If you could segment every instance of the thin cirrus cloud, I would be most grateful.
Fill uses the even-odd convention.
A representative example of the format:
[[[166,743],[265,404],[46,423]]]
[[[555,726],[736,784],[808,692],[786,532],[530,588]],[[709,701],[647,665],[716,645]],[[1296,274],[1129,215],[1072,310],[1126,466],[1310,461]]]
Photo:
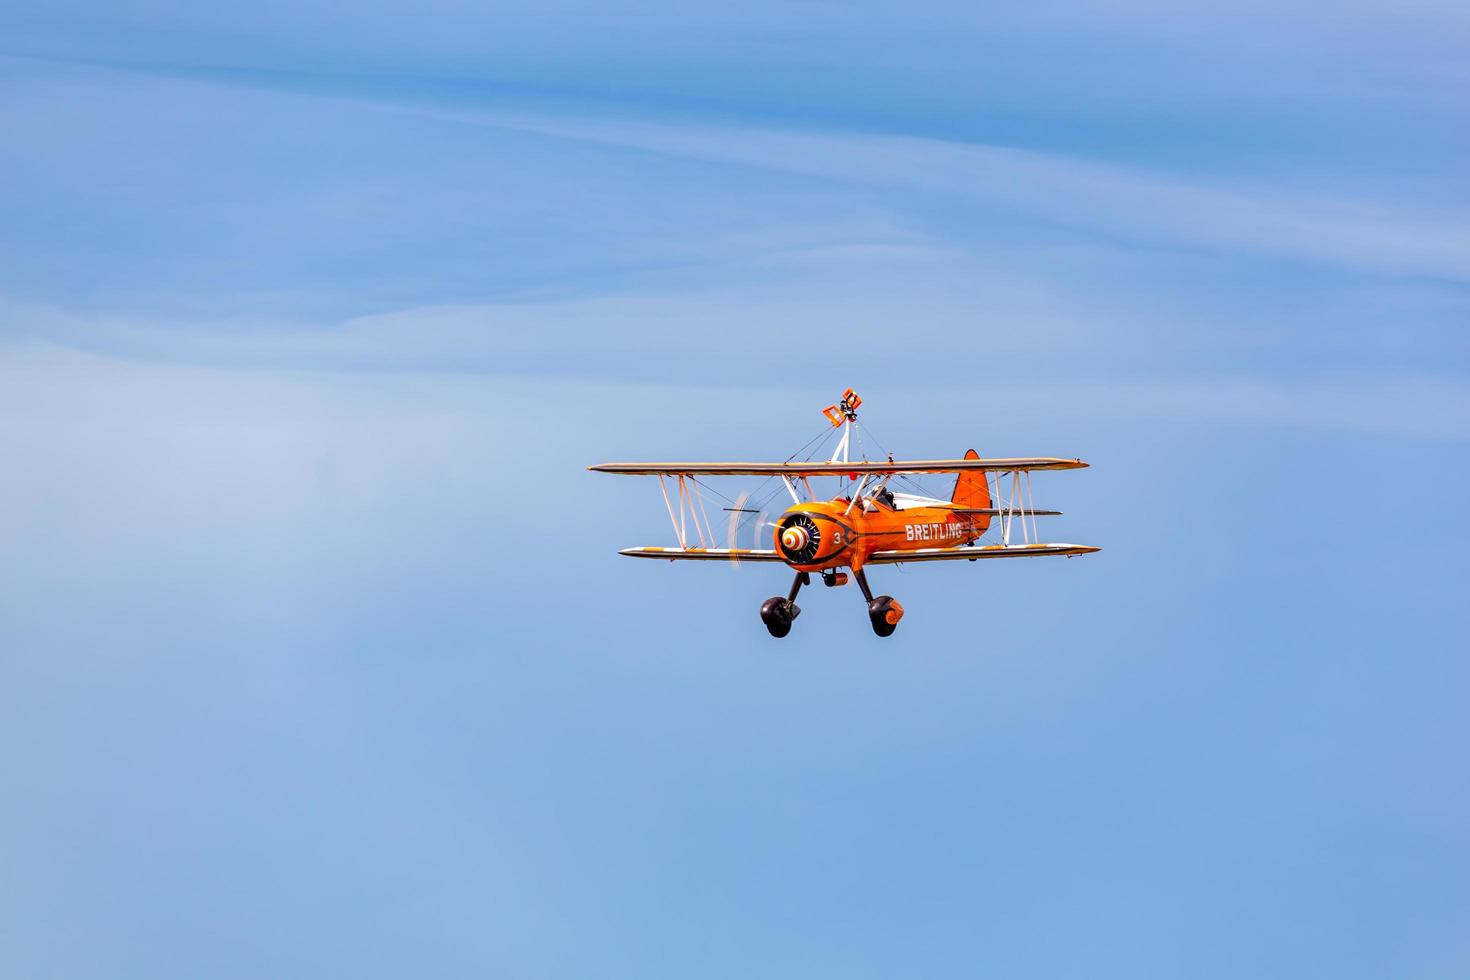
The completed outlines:
[[[709,241],[732,227],[775,226],[782,211],[830,225],[874,214],[957,243],[1006,239],[1018,225],[1101,241],[1154,247],[1215,250],[1324,264],[1377,275],[1426,277],[1461,282],[1470,277],[1470,214],[1459,204],[1403,204],[1390,193],[1327,194],[1306,189],[1312,174],[1288,181],[1171,173],[1166,170],[998,145],[816,127],[789,129],[619,115],[580,116],[547,112],[449,110],[397,102],[330,98],[109,72],[63,71],[50,67],[36,73],[65,79],[37,93],[40,103],[65,97],[85,119],[89,102],[111,106],[102,133],[116,129],[115,119],[137,114],[139,136],[161,126],[147,117],[153,112],[205,140],[207,165],[265,206],[256,219],[268,219],[274,204],[291,205],[314,222],[306,234],[328,246],[345,244],[332,230],[357,228],[396,203],[425,206],[437,223],[421,230],[432,239],[463,233],[432,189],[451,181],[465,193],[466,218],[511,224],[538,252],[576,250],[582,241],[612,246],[605,224],[569,222],[559,202],[624,223],[620,247],[645,261],[689,260],[689,248],[648,251],[642,229],[675,240],[681,227]],[[711,201],[698,177],[716,168],[741,194],[736,209]],[[543,199],[542,217],[562,238],[539,240],[511,201]],[[674,161],[627,178],[628,151],[657,154]],[[52,129],[76,123],[35,118],[23,95],[10,97],[13,118]],[[179,129],[157,134],[158,167],[179,147]],[[184,200],[200,175],[180,174]],[[403,135],[398,146],[374,134],[379,128]],[[266,166],[260,175],[240,163],[253,155]],[[292,175],[280,170],[285,151],[300,169]],[[373,198],[355,202],[367,217],[352,214],[354,189]],[[493,128],[478,141],[458,128]],[[302,145],[301,130],[324,135],[309,146]],[[409,143],[422,148],[415,160],[400,148]],[[385,198],[382,181],[398,179]],[[212,102],[216,119],[199,111]]]
[[[1236,406],[1273,405],[1280,420],[1375,431],[1344,391],[1384,392],[1359,403],[1428,400],[1424,426],[1389,411],[1382,430],[1458,439],[1464,430],[1431,362],[1391,348],[1396,335],[1440,351],[1470,268],[1470,221],[1459,206],[1406,205],[1389,191],[1331,195],[1295,189],[1307,182],[1172,171],[1066,153],[829,127],[789,128],[632,113],[453,108],[405,99],[333,95],[90,67],[14,64],[10,107],[27,140],[13,193],[37,233],[17,260],[51,263],[58,286],[15,274],[0,301],[0,331],[15,340],[128,357],[256,369],[458,371],[634,381],[699,378],[726,384],[781,384],[770,372],[792,337],[814,330],[828,338],[827,370],[860,370],[874,346],[901,335],[968,358],[977,366],[1085,381],[1102,373],[1119,379],[1117,406],[1144,389],[1184,411],[1264,418]],[[1180,372],[1199,380],[1188,395],[1168,386]],[[59,98],[76,108],[59,120],[43,111]],[[76,155],[80,141],[102,151],[84,168]],[[96,230],[86,237],[57,232],[82,221]]]
[[[1032,352],[1235,348],[1264,333],[1311,334],[1296,309],[1349,293],[1373,297],[1399,332],[1451,320],[1470,260],[1470,225],[1460,207],[1417,207],[1378,198],[1295,193],[1263,179],[1191,177],[1070,155],[909,136],[545,112],[471,111],[371,99],[349,99],[95,69],[12,67],[11,116],[25,139],[10,191],[27,246],[14,242],[5,331],[85,347],[184,357],[229,350],[252,362],[261,357],[388,365],[396,348],[403,364],[482,368],[491,347],[505,368],[576,362],[534,340],[582,333],[588,351],[618,343],[666,369],[679,349],[710,350],[707,334],[751,348],[810,322],[840,323],[844,336],[866,340],[921,311],[933,336],[968,339],[979,328],[993,349]],[[1330,312],[1338,332],[1384,332],[1359,302]],[[42,110],[60,98],[75,109],[59,120]],[[75,149],[84,138],[94,149],[84,168]],[[92,289],[87,311],[68,310]],[[1122,344],[1091,343],[1111,331]]]
[[[1333,263],[1368,272],[1470,281],[1470,213],[1463,207],[1412,208],[1367,200],[1337,199],[1163,174],[1046,153],[925,138],[846,133],[819,133],[506,114],[454,114],[450,118],[571,139],[644,149],[694,159],[750,166],[914,192],[941,194],[959,203],[1146,243],[1239,250],[1286,258]]]
[[[264,389],[289,384],[308,390],[307,376],[282,374],[283,369],[350,377],[366,370],[420,379],[437,374],[482,375],[519,386],[520,410],[553,419],[565,405],[583,402],[587,388],[608,383],[675,392],[693,386],[799,391],[813,376],[867,378],[876,369],[871,353],[902,335],[899,309],[871,308],[861,320],[862,295],[851,297],[852,328],[828,344],[800,328],[819,314],[799,294],[763,309],[751,302],[712,322],[704,295],[683,298],[625,297],[520,306],[431,307],[349,320],[329,328],[240,323],[209,330],[164,329],[147,320],[82,320],[50,310],[0,311],[13,318],[43,318],[48,325],[10,353],[17,398],[28,375],[86,379],[83,389],[109,390],[133,384],[143,370],[195,383],[221,371],[255,371]],[[1422,370],[1315,370],[1296,377],[1262,377],[1259,372],[1199,367],[1168,372],[1118,363],[1105,370],[1057,368],[1058,356],[1035,356],[1038,343],[1060,348],[1087,342],[1083,322],[1060,318],[1033,324],[1034,333],[978,347],[942,340],[907,344],[902,356],[933,369],[932,379],[912,388],[909,398],[922,407],[929,392],[971,388],[982,378],[987,400],[1023,411],[1031,420],[1087,417],[1098,425],[1147,426],[1161,419],[1273,429],[1290,428],[1403,439],[1451,441],[1470,440],[1470,389],[1461,378]],[[958,307],[930,313],[940,329],[960,330]],[[138,394],[134,408],[147,411],[152,396]],[[753,315],[761,327],[741,328]]]

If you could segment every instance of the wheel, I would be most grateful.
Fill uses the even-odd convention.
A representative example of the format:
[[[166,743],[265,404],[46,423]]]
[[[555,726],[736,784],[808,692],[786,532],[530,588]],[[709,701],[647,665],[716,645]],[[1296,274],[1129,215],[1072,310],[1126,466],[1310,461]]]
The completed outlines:
[[[891,636],[903,614],[903,607],[892,596],[877,596],[869,605],[869,611],[870,621],[875,634],[881,637]]]
[[[799,607],[785,597],[774,596],[764,602],[760,610],[760,616],[772,636],[778,638],[784,637],[789,634],[794,619],[799,613]]]

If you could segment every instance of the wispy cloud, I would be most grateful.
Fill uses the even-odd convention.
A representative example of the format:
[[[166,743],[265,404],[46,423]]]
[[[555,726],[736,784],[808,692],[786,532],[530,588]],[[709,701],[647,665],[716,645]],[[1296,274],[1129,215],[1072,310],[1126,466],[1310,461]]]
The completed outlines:
[[[1231,250],[1341,265],[1372,272],[1470,281],[1470,209],[1463,206],[1409,207],[1388,202],[1283,191],[1260,183],[1184,176],[1105,164],[1067,156],[925,138],[834,132],[827,133],[505,113],[431,113],[435,116],[582,141],[643,149],[690,159],[743,165],[898,191],[938,195],[962,207],[1087,231],[1093,235],[1145,244]]]
[[[1233,386],[1262,371],[1264,389],[1241,403],[1274,405],[1283,416],[1325,426],[1354,413],[1329,409],[1313,422],[1313,405],[1347,403],[1318,384],[1396,390],[1401,378],[1434,378],[1463,358],[1452,330],[1470,273],[1470,218],[1463,207],[1410,207],[1391,193],[1325,196],[1280,181],[1178,173],[1057,153],[902,135],[545,111],[451,109],[403,99],[329,96],[98,70],[50,67],[8,95],[21,131],[35,136],[29,188],[8,189],[34,239],[0,305],[0,336],[85,351],[238,368],[470,372],[626,380],[778,385],[816,370],[853,377],[899,337],[916,345],[916,356],[960,364],[961,374],[990,380],[1130,378],[1119,390],[1155,383],[1164,402],[1181,400],[1167,385],[1181,375]],[[73,294],[78,267],[109,289],[90,301],[58,302],[21,275],[37,253],[56,263]],[[113,154],[93,184],[78,181],[72,141],[85,135]],[[57,129],[42,110],[60,97],[82,106]],[[1454,420],[1441,428],[1393,424],[1394,431],[1459,432]],[[82,238],[61,231],[85,220],[96,232]],[[1215,411],[1203,393],[1190,410]]]
[[[24,414],[35,384],[84,392],[136,387],[147,377],[171,379],[166,387],[205,385],[216,371],[260,374],[262,392],[282,387],[282,372],[308,371],[338,378],[364,372],[387,372],[419,387],[446,373],[478,375],[515,384],[522,411],[555,413],[553,406],[587,401],[592,389],[627,393],[665,389],[670,406],[714,392],[805,392],[838,383],[880,384],[890,392],[907,391],[913,411],[953,412],[951,390],[1031,419],[1088,420],[1131,430],[1162,420],[1269,430],[1292,428],[1413,439],[1462,441],[1470,438],[1470,385],[1460,374],[1395,369],[1345,370],[1306,367],[1290,376],[1269,378],[1202,362],[1165,371],[1119,360],[1100,372],[1095,358],[1084,364],[1035,351],[1036,337],[1023,335],[971,347],[896,331],[889,321],[854,319],[829,339],[802,328],[804,316],[789,308],[779,318],[746,303],[714,320],[698,318],[707,298],[692,296],[683,301],[639,297],[502,307],[438,307],[353,319],[327,329],[277,324],[238,325],[232,330],[183,330],[136,320],[91,319],[50,312],[45,327],[24,340],[13,337],[0,363],[12,397],[1,408],[12,423]],[[133,410],[163,418],[186,407],[165,394],[155,403],[143,396]],[[1058,348],[1075,342],[1078,325],[1060,319],[1054,326]],[[253,382],[230,381],[232,391],[249,392]],[[64,404],[53,389],[46,403]],[[299,380],[285,386],[304,391]]]

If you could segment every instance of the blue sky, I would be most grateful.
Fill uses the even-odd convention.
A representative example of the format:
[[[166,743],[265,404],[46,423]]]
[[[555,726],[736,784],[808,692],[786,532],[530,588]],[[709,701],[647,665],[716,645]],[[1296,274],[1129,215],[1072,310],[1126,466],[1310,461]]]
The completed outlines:
[[[1470,430],[1470,18],[1452,5],[1250,4],[1212,13],[1150,3],[990,12],[967,6],[383,3],[366,5],[59,3],[0,11],[0,777],[0,972],[14,976],[131,977],[1465,976],[1470,961],[1470,784],[1465,773],[1463,552]],[[584,472],[614,457],[781,458],[821,429],[818,410],[849,384],[863,393],[870,432],[899,455],[1080,454],[1092,469],[1037,477],[1038,504],[1064,510],[1049,536],[1104,546],[1089,559],[887,569],[878,584],[909,610],[892,640],[873,638],[854,591],[817,589],[787,641],[767,638],[755,610],[787,583],[769,569],[635,564],[616,548],[671,542],[654,485]]]

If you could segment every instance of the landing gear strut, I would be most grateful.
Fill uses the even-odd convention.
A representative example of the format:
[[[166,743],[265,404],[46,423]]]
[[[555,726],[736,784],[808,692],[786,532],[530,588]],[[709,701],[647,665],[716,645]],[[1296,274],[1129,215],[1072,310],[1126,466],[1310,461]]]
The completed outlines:
[[[800,613],[800,608],[795,604],[795,600],[802,586],[810,583],[810,575],[806,572],[797,572],[793,584],[787,597],[774,596],[765,601],[761,607],[760,616],[772,637],[782,638],[789,634],[794,620]]]
[[[858,569],[854,574],[868,606],[870,622],[876,635],[883,637],[891,636],[903,614],[903,608],[899,602],[892,597],[885,595],[874,598],[863,570]]]

